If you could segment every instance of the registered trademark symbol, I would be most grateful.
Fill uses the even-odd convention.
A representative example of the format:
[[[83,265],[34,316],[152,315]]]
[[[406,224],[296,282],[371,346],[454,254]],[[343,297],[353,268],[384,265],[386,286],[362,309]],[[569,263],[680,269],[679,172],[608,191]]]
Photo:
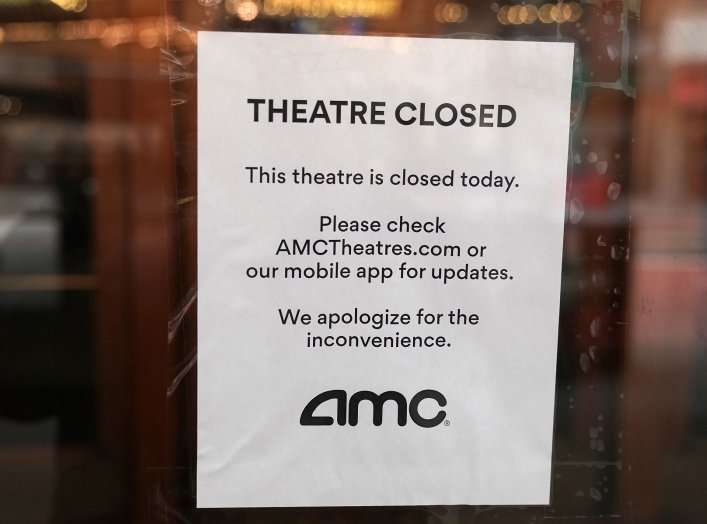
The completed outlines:
[[[450,425],[450,421],[449,420],[445,420],[444,423],[445,426],[449,426]]]

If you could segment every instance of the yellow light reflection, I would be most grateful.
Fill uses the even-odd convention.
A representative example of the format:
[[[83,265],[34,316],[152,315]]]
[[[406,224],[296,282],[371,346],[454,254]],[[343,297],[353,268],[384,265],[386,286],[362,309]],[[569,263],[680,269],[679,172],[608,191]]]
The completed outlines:
[[[523,23],[527,24],[531,24],[535,22],[538,18],[538,10],[535,5],[529,4],[531,5],[525,5],[520,8],[519,14],[519,18]]]
[[[267,16],[278,16],[283,17],[293,15],[301,17],[323,18],[334,15],[341,18],[355,17],[372,18],[388,18],[396,15],[399,11],[401,0],[265,0],[262,4],[262,13]],[[461,11],[458,16],[462,17]]]
[[[451,2],[449,3],[442,3],[435,5],[434,14],[436,21],[443,23],[462,23],[468,18],[468,9],[464,4]]]
[[[156,47],[159,42],[159,32],[152,27],[146,27],[140,31],[138,38],[140,45],[144,48],[148,49]]]
[[[342,18],[348,17],[352,16],[353,11],[354,13],[355,4],[353,0],[339,0],[334,3],[334,8],[336,15]]]
[[[48,41],[54,34],[53,26],[48,23],[35,22],[33,23],[14,23],[6,25],[4,29],[5,33],[5,41],[22,42],[37,42]]]
[[[570,8],[570,15],[568,18],[569,22],[577,22],[581,17],[583,13],[583,10],[580,4],[576,2],[571,2],[573,3],[568,4]]]
[[[510,7],[508,6],[504,6],[499,9],[499,10],[497,14],[497,20],[503,25],[509,25],[510,23],[508,14],[509,14]]]
[[[239,18],[244,21],[250,21],[254,20],[257,16],[259,12],[259,8],[255,1],[247,1],[240,2],[237,8],[236,13]]]
[[[241,20],[249,22],[255,19],[258,15],[260,11],[260,6],[254,0],[226,0],[225,4],[225,8],[228,13],[235,15]]]
[[[509,9],[508,14],[508,20],[511,24],[516,25],[518,25],[522,23],[520,19],[520,10],[521,6],[513,6]]]
[[[539,20],[541,22],[546,24],[555,23],[575,22],[579,20],[583,14],[583,10],[579,2],[560,2],[556,4],[552,3],[546,3],[538,7],[533,4],[522,4],[508,5],[500,7],[497,13],[497,21],[503,25],[509,25],[532,24]],[[440,13],[436,8],[435,13],[435,18],[440,21]]]
[[[108,28],[101,37],[101,42],[107,47],[112,47],[132,41],[133,33],[134,29],[133,24],[128,18],[122,18],[124,19],[119,19]]]
[[[553,22],[552,10],[555,6],[552,4],[543,4],[538,11],[538,16],[542,23],[548,24]]]
[[[160,37],[177,32],[177,26],[170,17],[147,17],[130,20],[126,18],[107,20],[101,19],[79,20],[68,20],[57,23],[41,22],[11,23],[0,26],[0,43],[6,44],[32,42],[91,40],[100,41],[105,47],[113,47],[124,44],[137,43],[146,48],[151,48],[158,45]],[[189,42],[192,47],[194,42]]]
[[[559,4],[553,6],[550,11],[551,17],[553,21],[557,23],[563,23],[566,19],[564,9],[564,5]]]

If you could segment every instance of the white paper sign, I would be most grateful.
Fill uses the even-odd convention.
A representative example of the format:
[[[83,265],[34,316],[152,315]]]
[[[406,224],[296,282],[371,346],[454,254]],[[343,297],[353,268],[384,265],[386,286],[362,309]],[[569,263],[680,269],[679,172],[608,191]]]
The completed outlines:
[[[198,49],[198,483],[198,507],[244,507],[508,504],[547,504],[549,500],[557,338],[573,47],[567,43],[296,35],[199,33]]]

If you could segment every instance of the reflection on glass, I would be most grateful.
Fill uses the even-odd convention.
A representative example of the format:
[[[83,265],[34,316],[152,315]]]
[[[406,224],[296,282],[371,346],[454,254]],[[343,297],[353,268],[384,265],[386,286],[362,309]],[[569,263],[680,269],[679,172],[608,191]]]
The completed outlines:
[[[483,0],[416,2],[409,0],[147,0],[17,0],[0,5],[0,522],[198,522],[249,519],[259,523],[316,520],[351,522],[535,522],[557,518],[580,522],[596,519],[649,523],[704,521],[707,478],[707,225],[707,6],[697,0],[614,0],[591,2]],[[202,29],[271,32],[414,35],[514,39],[567,39],[576,42],[556,398],[553,504],[546,508],[441,508],[198,512],[194,509],[195,273],[195,33]]]

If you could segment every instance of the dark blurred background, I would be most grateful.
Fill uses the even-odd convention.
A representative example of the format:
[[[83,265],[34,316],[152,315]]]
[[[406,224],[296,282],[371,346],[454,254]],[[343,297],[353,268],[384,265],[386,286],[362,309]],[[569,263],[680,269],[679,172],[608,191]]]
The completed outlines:
[[[707,2],[697,0],[469,1],[359,0],[0,0],[0,523],[257,522],[535,523],[540,522],[671,524],[707,522]],[[195,510],[196,216],[195,32],[205,29],[266,32],[405,35],[469,38],[576,41],[558,359],[552,505],[532,508],[492,507],[337,508],[273,510]]]

